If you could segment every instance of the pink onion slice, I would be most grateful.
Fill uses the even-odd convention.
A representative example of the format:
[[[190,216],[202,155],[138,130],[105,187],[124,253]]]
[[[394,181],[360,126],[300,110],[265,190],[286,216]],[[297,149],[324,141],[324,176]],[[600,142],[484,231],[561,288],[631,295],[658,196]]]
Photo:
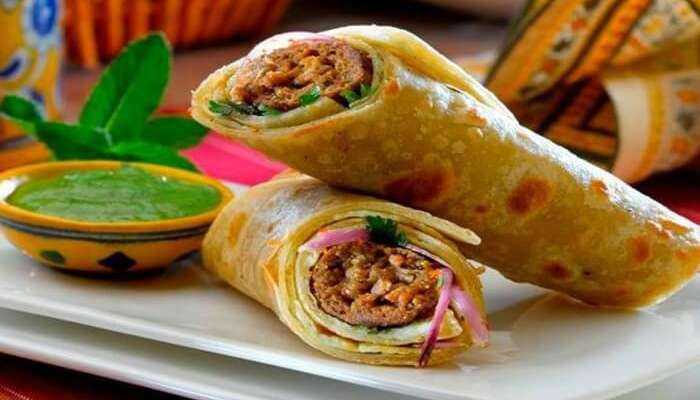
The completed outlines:
[[[451,288],[452,307],[465,321],[470,328],[472,339],[475,345],[482,346],[488,343],[489,339],[489,333],[487,324],[473,300],[470,296],[469,296],[461,289],[457,285],[453,285]]]
[[[309,40],[327,41],[333,38],[330,36],[310,32],[298,31],[293,32],[288,32],[272,36],[264,40],[258,44],[248,53],[248,57],[254,58],[264,52],[269,52],[281,48],[287,47],[292,43],[296,41]]]
[[[448,268],[451,268],[449,264],[447,262],[428,251],[417,246],[410,244],[405,244],[404,248],[408,249],[416,253],[420,254],[429,258]]]
[[[300,250],[311,250],[318,251],[334,245],[348,242],[369,240],[369,233],[363,228],[339,228],[335,229],[323,230],[318,232],[308,241],[301,246]]]
[[[439,331],[450,303],[451,290],[453,278],[453,274],[451,270],[447,268],[443,268],[441,271],[442,275],[442,287],[436,308],[428,330],[428,334],[421,348],[421,352],[418,362],[418,367],[425,367],[428,363],[430,356],[438,338]]]

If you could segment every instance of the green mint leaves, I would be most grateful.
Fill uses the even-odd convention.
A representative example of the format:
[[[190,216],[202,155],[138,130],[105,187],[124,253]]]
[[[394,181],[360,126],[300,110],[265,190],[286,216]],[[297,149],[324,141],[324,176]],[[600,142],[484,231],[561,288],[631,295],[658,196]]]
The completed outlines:
[[[348,106],[352,106],[352,104],[368,96],[371,92],[371,86],[366,84],[361,84],[358,92],[347,90],[342,91],[340,95],[346,100]]]
[[[311,89],[300,96],[299,99],[301,106],[308,106],[316,102],[321,96],[321,89],[317,86],[313,86]]]
[[[116,141],[134,138],[140,132],[148,117],[156,110],[162,99],[169,78],[171,66],[171,54],[169,46],[161,34],[151,34],[126,46],[120,54],[104,71],[81,112],[79,121],[81,125],[106,128],[111,133]]]
[[[179,149],[191,147],[199,143],[208,130],[190,118],[174,116],[150,117],[160,104],[169,79],[171,66],[171,51],[167,42],[161,34],[151,34],[128,45],[104,71],[83,107],[77,125],[45,121],[33,103],[18,96],[5,96],[0,103],[0,114],[17,122],[32,136],[47,145],[56,160],[89,159],[108,159],[147,162],[191,170],[197,170],[194,165],[178,153]]]
[[[236,103],[224,101],[209,100],[209,110],[217,114],[224,116],[231,116],[234,112],[245,115],[264,116],[273,116],[281,114],[283,112],[263,104],[255,106],[244,103]]]
[[[366,216],[366,228],[370,236],[370,239],[374,242],[391,246],[404,246],[408,244],[408,241],[405,233],[398,229],[398,224],[393,220],[387,218],[383,218],[379,216]]]

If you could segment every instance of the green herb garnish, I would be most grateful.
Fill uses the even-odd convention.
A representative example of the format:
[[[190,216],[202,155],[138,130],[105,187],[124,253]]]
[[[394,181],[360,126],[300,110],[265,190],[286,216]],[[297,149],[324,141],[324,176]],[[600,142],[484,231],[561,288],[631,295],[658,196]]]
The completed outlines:
[[[264,116],[273,116],[278,115],[282,113],[283,112],[279,110],[269,106],[263,104],[259,104],[257,107],[258,111]]]
[[[225,101],[209,100],[209,109],[213,112],[225,116],[229,116],[235,112],[246,115],[260,115],[258,109],[251,105],[244,103],[236,103]]]
[[[281,114],[281,111],[263,104],[261,104],[254,106],[244,103],[236,103],[224,101],[209,100],[209,109],[213,112],[225,116],[229,116],[235,112],[246,115],[263,116],[272,116]]]
[[[349,90],[345,90],[340,94],[346,101],[348,106],[350,106],[354,103],[368,96],[371,92],[371,86],[365,84],[361,84],[358,92],[353,91]]]
[[[301,106],[308,106],[312,104],[318,100],[321,96],[321,90],[319,86],[314,86],[308,91],[301,95],[299,98]]]
[[[206,128],[189,118],[176,116],[152,117],[161,102],[170,74],[172,53],[169,46],[162,34],[154,33],[131,43],[106,67],[83,107],[78,122],[74,124],[46,121],[34,103],[21,97],[12,95],[5,96],[0,103],[0,115],[18,122],[26,132],[47,146],[56,160],[93,159],[108,159],[146,162],[194,170],[195,166],[179,154],[177,150],[197,145],[207,132]]]
[[[222,102],[214,100],[209,100],[209,110],[217,114],[224,116],[230,116],[234,112],[234,108],[232,104],[227,102]]]
[[[363,98],[368,96],[371,92],[371,86],[366,84],[361,84],[360,89],[360,98]]]
[[[343,90],[340,95],[345,99],[348,105],[350,105],[360,99],[360,95],[353,91],[349,90]]]
[[[398,224],[393,220],[387,218],[383,218],[379,216],[366,216],[366,228],[372,241],[383,244],[393,246],[404,246],[408,244],[408,241],[405,233],[398,229]]]

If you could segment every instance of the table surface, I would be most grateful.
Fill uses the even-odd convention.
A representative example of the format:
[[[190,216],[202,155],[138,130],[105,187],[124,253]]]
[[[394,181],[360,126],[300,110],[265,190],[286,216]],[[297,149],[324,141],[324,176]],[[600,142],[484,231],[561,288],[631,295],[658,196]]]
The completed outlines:
[[[318,31],[348,24],[389,24],[410,30],[420,35],[429,43],[448,56],[458,57],[496,48],[504,36],[505,26],[504,22],[476,20],[472,17],[444,11],[426,5],[397,0],[379,2],[366,0],[349,2],[326,0],[295,1],[275,31]],[[11,393],[3,393],[3,387],[14,389],[32,399],[79,399],[98,398],[163,399],[176,397],[124,384],[8,356],[0,356],[0,400]],[[240,57],[253,45],[252,41],[224,44],[214,47],[176,52],[174,71],[166,96],[164,107],[184,110],[188,107],[191,90],[214,69]],[[63,77],[64,114],[67,120],[74,119],[97,76],[99,71],[85,71],[68,66]],[[658,190],[666,178],[658,178],[642,186],[645,190],[654,193],[662,192],[661,196],[672,202],[684,201],[687,195],[679,200],[674,195]],[[675,175],[672,179],[685,179]]]

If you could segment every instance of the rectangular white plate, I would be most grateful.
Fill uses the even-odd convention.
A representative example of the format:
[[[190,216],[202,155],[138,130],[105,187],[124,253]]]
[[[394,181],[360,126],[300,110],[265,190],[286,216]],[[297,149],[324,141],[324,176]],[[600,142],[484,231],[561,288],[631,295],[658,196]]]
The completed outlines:
[[[0,352],[61,366],[196,399],[239,400],[325,400],[329,399],[358,400],[376,399],[389,400],[416,400],[418,399],[283,369],[201,351],[195,350],[30,314],[0,308]]]
[[[9,310],[0,309],[0,352],[54,364],[197,399],[246,400],[268,400],[275,399],[298,400],[362,400],[371,399],[394,400],[410,400],[415,398],[363,387],[293,371],[144,339],[57,320]],[[615,400],[697,400],[697,394],[700,390],[700,367],[695,367],[655,384],[622,396]]]
[[[485,351],[467,353],[455,363],[427,369],[362,366],[330,358],[308,347],[286,329],[271,312],[212,278],[196,265],[180,265],[162,275],[133,281],[115,281],[88,279],[57,272],[35,263],[18,252],[3,239],[0,243],[0,307],[42,315],[197,349],[277,366],[348,382],[420,397],[454,399],[598,399],[614,396],[654,382],[700,361],[700,280],[696,279],[684,290],[660,306],[640,312],[627,312],[593,309],[527,285],[514,284],[491,272],[484,275],[484,285],[494,339],[493,345]]]

